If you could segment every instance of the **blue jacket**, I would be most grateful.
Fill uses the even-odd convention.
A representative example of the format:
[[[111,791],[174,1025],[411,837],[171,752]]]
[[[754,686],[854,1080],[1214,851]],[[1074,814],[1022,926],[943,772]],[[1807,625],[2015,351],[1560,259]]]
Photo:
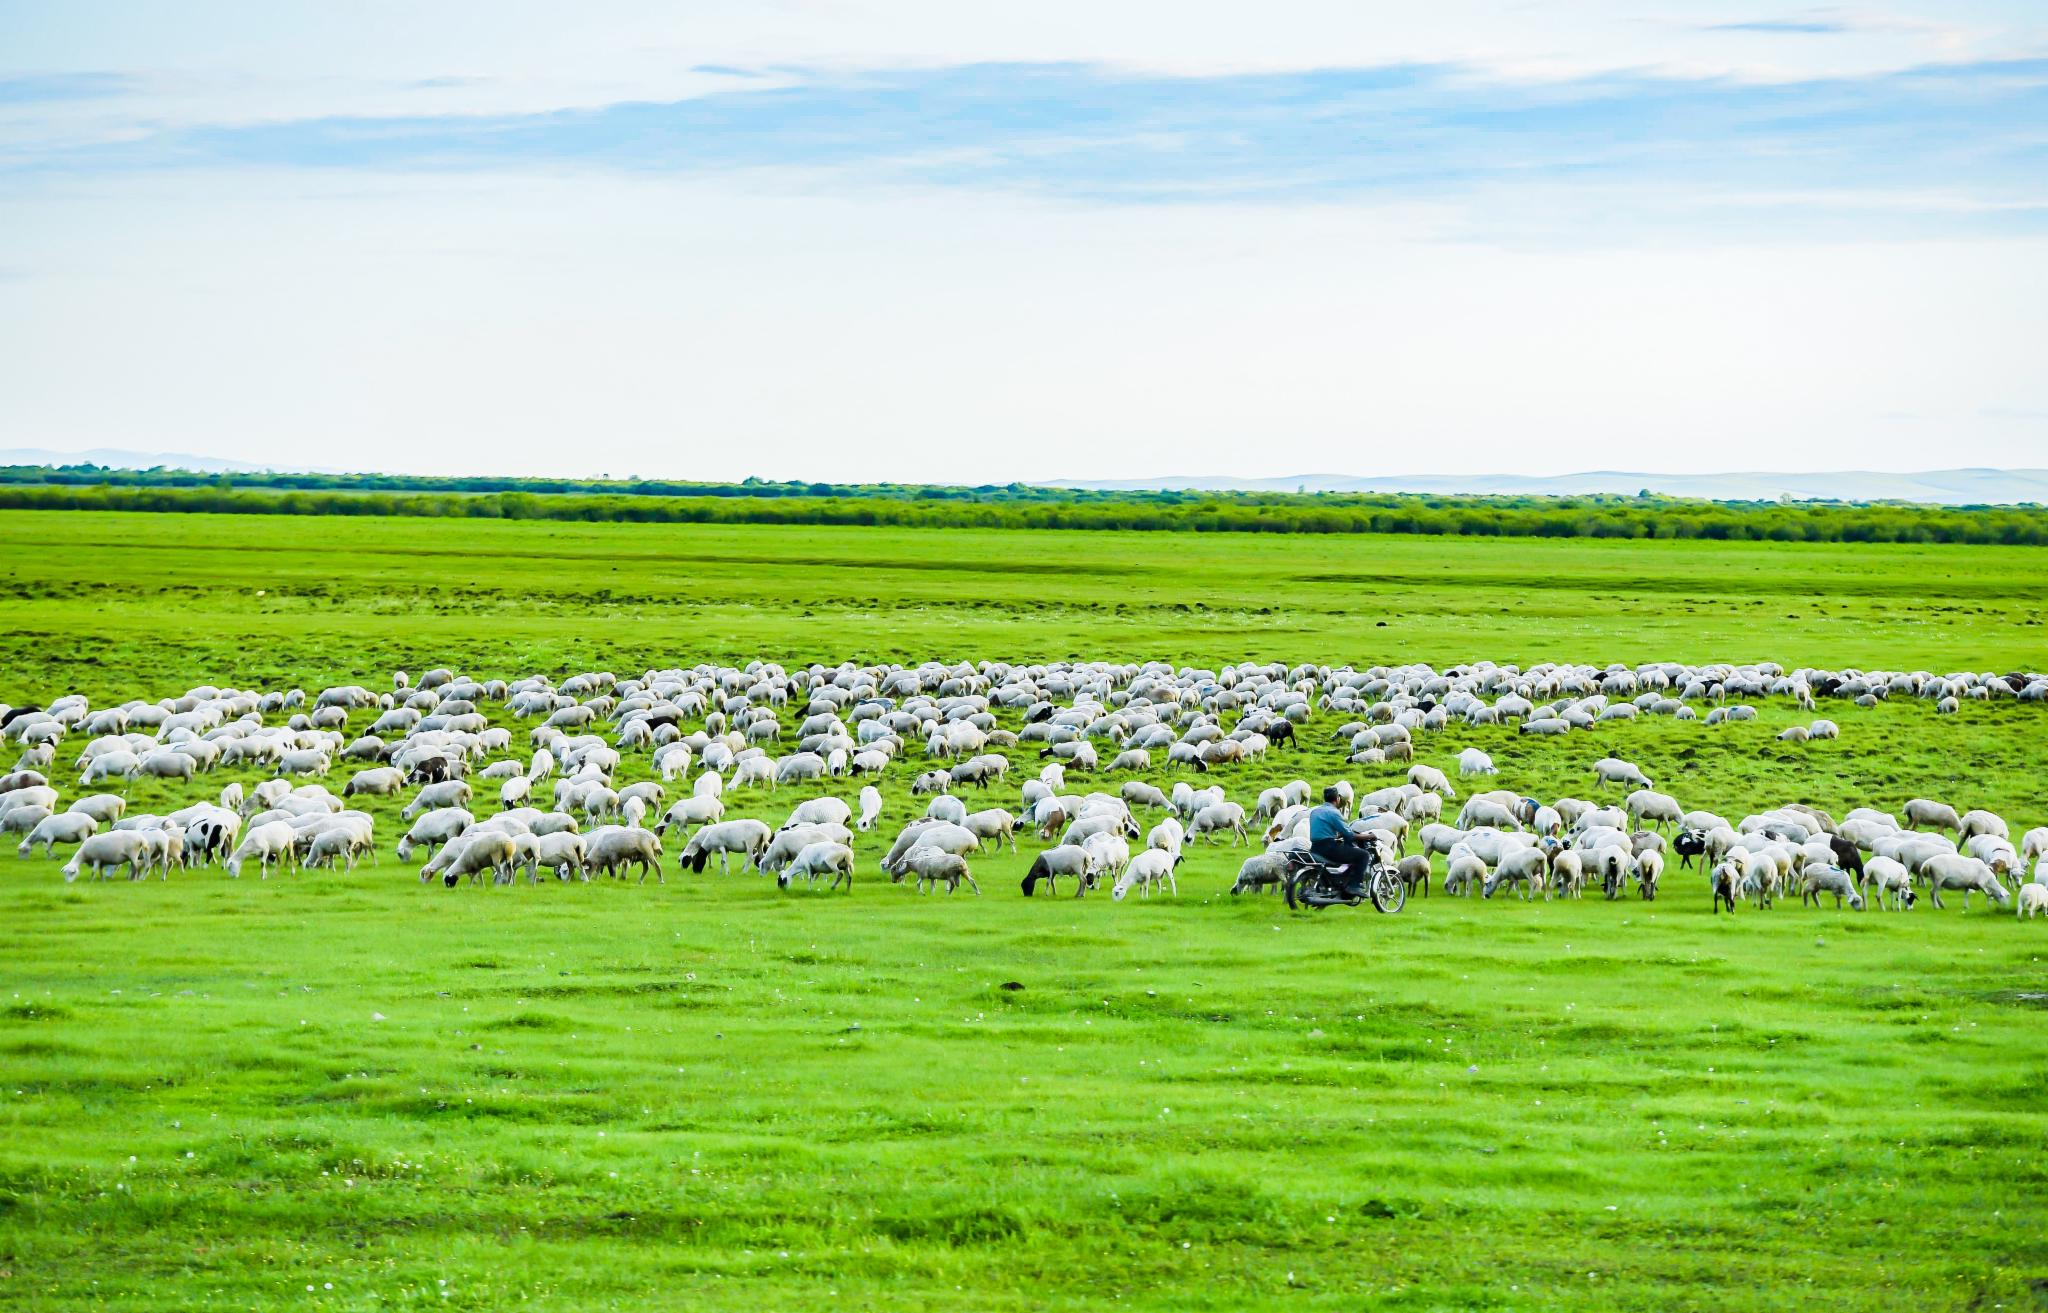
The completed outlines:
[[[1333,805],[1326,804],[1316,807],[1309,815],[1309,839],[1312,844],[1328,839],[1335,838],[1351,841],[1355,840],[1341,812]]]

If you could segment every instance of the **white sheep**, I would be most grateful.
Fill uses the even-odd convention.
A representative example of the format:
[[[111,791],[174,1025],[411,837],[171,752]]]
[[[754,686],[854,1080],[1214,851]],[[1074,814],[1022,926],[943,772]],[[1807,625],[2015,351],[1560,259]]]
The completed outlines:
[[[1880,906],[1888,906],[1894,910],[1910,908],[1916,899],[1911,872],[1900,861],[1884,856],[1874,856],[1867,859],[1864,866],[1864,887],[1866,891],[1874,891]]]
[[[1134,886],[1142,896],[1147,896],[1155,885],[1162,886],[1177,896],[1177,884],[1174,878],[1175,867],[1180,859],[1179,854],[1160,849],[1149,848],[1131,858],[1117,878],[1111,892],[1113,900],[1122,900]]]
[[[100,824],[93,816],[76,811],[43,816],[30,831],[17,850],[19,857],[28,858],[36,845],[41,844],[47,857],[57,843],[80,844],[97,832]]]
[[[1929,881],[1931,903],[1937,910],[1945,907],[1940,895],[1943,889],[1958,889],[1963,891],[1963,908],[1967,912],[1969,893],[1981,892],[2002,907],[2010,903],[2010,896],[1987,864],[1978,859],[1957,854],[1943,854],[1931,858],[1922,864],[1920,874]]]
[[[1489,754],[1477,748],[1466,748],[1459,753],[1458,766],[1460,775],[1465,777],[1497,774],[1498,770]]]
[[[819,841],[805,845],[790,864],[778,877],[778,885],[786,889],[797,878],[804,878],[814,883],[819,875],[831,875],[828,892],[836,890],[843,879],[850,893],[855,872],[855,859],[851,848],[842,843]]]
[[[229,876],[239,878],[247,861],[253,859],[258,862],[261,877],[266,879],[272,862],[288,863],[295,850],[297,831],[286,821],[273,821],[254,826],[244,835],[240,844],[226,862],[223,868]]]

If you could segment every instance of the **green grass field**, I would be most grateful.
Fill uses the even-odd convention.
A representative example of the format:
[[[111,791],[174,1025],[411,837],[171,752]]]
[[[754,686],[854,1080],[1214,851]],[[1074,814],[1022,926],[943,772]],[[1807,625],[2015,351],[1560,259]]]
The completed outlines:
[[[1984,909],[1709,911],[1703,878],[1674,869],[1658,902],[1413,899],[1403,914],[1305,913],[1224,892],[1244,850],[1198,848],[1175,899],[1019,898],[1026,851],[975,860],[984,896],[921,896],[874,876],[879,848],[910,815],[915,752],[883,784],[890,804],[852,896],[779,891],[757,875],[674,875],[665,884],[426,889],[393,857],[397,803],[375,802],[383,859],[355,872],[64,885],[55,860],[0,854],[0,1306],[26,1308],[1066,1308],[2027,1309],[2048,1303],[2048,927]],[[734,528],[18,513],[0,515],[0,701],[173,695],[196,683],[309,687],[446,663],[483,676],[735,660],[1049,659],[1390,661],[1727,659],[1945,670],[2041,668],[2048,575],[2036,550]],[[1843,738],[1794,747],[1770,736],[1808,718],[1773,700],[1757,723],[1712,729],[1658,719],[1540,742],[1488,727],[1422,739],[1417,759],[1445,766],[1467,744],[1493,753],[1505,784],[1539,797],[1595,795],[1587,765],[1609,751],[1638,761],[1683,802],[1736,814],[1785,801],[1894,808],[1917,793],[1997,810],[2019,829],[2047,822],[2048,711],[2004,701],[1937,718],[1925,704],[1823,705]],[[1344,767],[1321,718],[1300,750],[1216,776],[1241,801],[1290,777],[1392,783],[1400,767]],[[166,810],[250,772],[134,786],[132,808]],[[802,794],[785,788],[735,809],[776,819]],[[1014,806],[1018,773],[968,803]]]

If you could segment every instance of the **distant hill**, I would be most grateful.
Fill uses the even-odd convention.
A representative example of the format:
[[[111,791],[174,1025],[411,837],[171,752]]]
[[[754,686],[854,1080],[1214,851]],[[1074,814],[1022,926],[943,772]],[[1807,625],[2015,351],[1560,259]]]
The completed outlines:
[[[1644,489],[1661,495],[1728,501],[1776,500],[1903,501],[1952,505],[2048,503],[2048,469],[1959,468],[1906,473],[1855,471],[1796,473],[1757,472],[1695,475],[1594,471],[1556,476],[1482,475],[1407,475],[1361,476],[1309,474],[1263,479],[1187,476],[1123,480],[1048,480],[1045,486],[1076,489],[1128,491],[1159,491],[1370,492],[1458,495],[1571,495],[1597,493],[1633,494]]]
[[[43,466],[96,465],[110,468],[138,470],[164,468],[213,473],[242,473],[268,471],[336,472],[288,462],[258,464],[176,452],[151,453],[122,449],[103,448],[80,451],[58,451],[46,449],[0,449],[0,466]]]

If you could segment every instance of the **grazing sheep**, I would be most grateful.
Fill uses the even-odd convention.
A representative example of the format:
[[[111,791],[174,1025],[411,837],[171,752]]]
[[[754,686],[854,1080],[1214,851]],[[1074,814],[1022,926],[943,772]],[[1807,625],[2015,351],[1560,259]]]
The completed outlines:
[[[583,836],[587,868],[594,874],[611,875],[628,866],[639,866],[641,884],[651,872],[659,882],[666,883],[660,862],[663,851],[661,839],[651,831],[625,826],[602,826]],[[698,831],[700,837],[708,831]]]
[[[1463,778],[1478,775],[1495,775],[1498,771],[1489,754],[1476,748],[1466,748],[1459,753],[1458,760],[1459,773]]]
[[[401,819],[409,819],[431,810],[466,807],[473,797],[472,787],[462,779],[450,779],[424,785],[400,812]]]
[[[1532,897],[1532,892],[1545,892],[1544,878],[1548,868],[1548,858],[1539,848],[1523,848],[1505,854],[1491,873],[1482,880],[1481,897],[1489,900],[1495,891],[1504,885],[1518,886],[1522,898],[1526,901]]]
[[[533,847],[525,853],[528,865],[529,878],[537,881],[537,872],[541,869],[551,870],[560,880],[567,880],[572,872],[586,882],[590,879],[586,839],[580,834],[569,831],[533,835]]]
[[[396,767],[385,766],[362,770],[353,775],[344,787],[343,796],[367,795],[388,796],[398,793],[404,786],[404,773]]]
[[[1161,885],[1177,896],[1177,884],[1174,879],[1174,870],[1180,859],[1180,854],[1158,849],[1148,849],[1131,858],[1119,875],[1111,891],[1112,899],[1121,901],[1134,886],[1142,897],[1147,896],[1155,885]]]
[[[1455,801],[1457,794],[1442,771],[1434,767],[1423,764],[1417,764],[1410,767],[1407,777],[1409,783],[1438,795],[1443,799]]]
[[[980,892],[963,856],[930,847],[918,847],[908,855],[905,874],[913,875],[918,892],[926,892],[927,883],[934,892],[941,883],[945,884],[949,893],[955,893],[963,880],[977,896]]]
[[[455,888],[465,875],[475,882],[488,872],[499,883],[508,881],[518,857],[518,847],[513,836],[502,832],[481,831],[464,835],[446,845],[438,855],[421,870],[420,880],[425,884],[438,874],[446,888]]]
[[[1655,900],[1664,865],[1662,852],[1654,849],[1638,853],[1636,874],[1639,895],[1646,901]]]
[[[1713,911],[1718,916],[1724,902],[1730,914],[1736,912],[1742,877],[1736,863],[1732,858],[1717,863],[1712,872]]]
[[[42,845],[45,855],[51,854],[56,844],[80,844],[97,832],[100,823],[90,815],[75,810],[46,816],[37,822],[17,849],[19,858],[30,857],[36,845]]]
[[[243,836],[241,843],[224,864],[224,870],[230,877],[239,878],[247,861],[253,858],[259,863],[260,878],[266,878],[272,862],[287,863],[295,850],[296,831],[288,822],[274,821],[254,826]]]
[[[1592,768],[1598,783],[1605,784],[1614,783],[1632,785],[1642,789],[1654,788],[1652,781],[1635,765],[1619,758],[1607,757],[1596,762]]]
[[[1015,836],[1016,816],[1002,808],[989,808],[966,815],[960,823],[984,841],[992,841],[997,849],[1006,839],[1012,852],[1018,851]]]
[[[1196,812],[1188,826],[1188,837],[1211,836],[1221,830],[1232,833],[1234,845],[1247,842],[1244,811],[1241,805],[1231,802],[1209,804]]]
[[[850,893],[854,876],[854,855],[851,848],[841,843],[821,841],[807,844],[778,876],[778,887],[787,888],[799,877],[814,883],[818,876],[828,874],[832,877],[828,885],[828,892],[836,890],[843,879]]]
[[[1908,824],[1915,827],[1932,826],[1960,831],[1962,824],[1961,818],[1952,807],[1930,799],[1916,798],[1907,802],[1903,810]]]
[[[1460,842],[1449,855],[1443,887],[1447,895],[1467,894],[1474,884],[1483,884],[1489,874],[1489,867],[1467,844]]]
[[[2018,887],[2016,897],[2016,916],[2020,918],[2032,919],[2040,912],[2048,909],[2048,887],[2031,881]]]
[[[1846,899],[1851,910],[1864,911],[1865,901],[1849,874],[1838,866],[1808,864],[1801,873],[1800,882],[1802,906],[1809,902],[1819,907],[1822,894],[1833,894],[1838,910]]]
[[[1937,910],[1945,907],[1940,895],[1943,889],[1963,890],[1963,909],[1967,913],[1969,893],[1981,892],[2002,907],[2010,903],[2010,895],[1997,880],[1989,865],[1979,859],[1958,854],[1943,854],[1929,859],[1921,867],[1920,874],[1929,881],[1931,903]]]
[[[1041,852],[1033,862],[1023,879],[1021,886],[1024,897],[1034,896],[1038,883],[1044,883],[1049,892],[1056,892],[1057,878],[1068,877],[1084,883],[1087,879],[1091,863],[1090,854],[1079,844],[1064,844]]]
[[[772,839],[772,833],[765,822],[751,819],[737,819],[702,826],[690,839],[678,857],[678,864],[701,874],[713,854],[719,858],[721,873],[729,873],[729,858],[736,853],[742,855],[746,864],[751,864],[766,850]]]
[[[1880,906],[1888,906],[1894,910],[1910,909],[1916,900],[1910,871],[1900,862],[1890,857],[1874,856],[1864,866],[1864,887],[1866,891],[1875,890]]]
[[[2009,831],[2005,821],[1993,813],[1983,810],[1972,810],[1961,815],[1957,827],[1959,840],[1966,840],[1978,836],[1994,836],[2000,838],[2009,838]]]
[[[1431,862],[1428,856],[1419,854],[1402,857],[1396,867],[1396,872],[1410,892],[1419,889],[1425,898],[1430,894]]]
[[[474,825],[474,818],[467,810],[457,807],[447,807],[433,810],[418,818],[408,832],[398,840],[396,855],[400,861],[408,860],[415,849],[427,845],[448,842]]]
[[[1284,883],[1288,871],[1287,861],[1283,852],[1266,852],[1248,857],[1241,865],[1230,892],[1234,895],[1278,887]]]
[[[680,799],[671,806],[654,828],[657,834],[665,836],[670,827],[680,825],[686,827],[717,823],[723,816],[725,809],[722,799],[717,796],[694,794]]]
[[[147,835],[135,830],[118,830],[93,834],[83,839],[73,857],[62,869],[66,882],[73,882],[82,869],[91,868],[95,881],[127,867],[131,879],[139,878],[147,873],[151,859],[151,844]]]

